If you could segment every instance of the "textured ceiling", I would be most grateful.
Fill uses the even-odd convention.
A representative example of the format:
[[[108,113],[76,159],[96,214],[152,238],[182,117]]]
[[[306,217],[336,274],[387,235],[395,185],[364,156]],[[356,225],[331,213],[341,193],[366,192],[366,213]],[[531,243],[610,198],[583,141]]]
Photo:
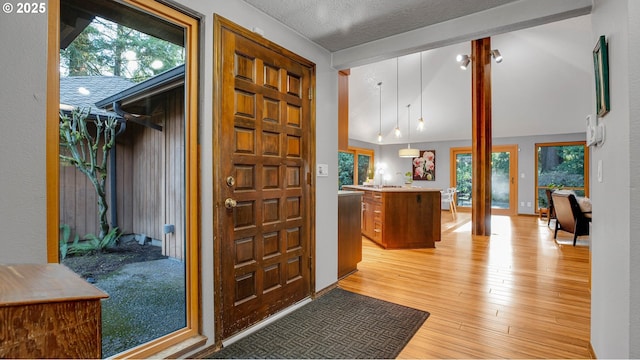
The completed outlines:
[[[243,0],[288,26],[328,50],[332,52],[442,22],[499,6],[516,0],[303,0]]]

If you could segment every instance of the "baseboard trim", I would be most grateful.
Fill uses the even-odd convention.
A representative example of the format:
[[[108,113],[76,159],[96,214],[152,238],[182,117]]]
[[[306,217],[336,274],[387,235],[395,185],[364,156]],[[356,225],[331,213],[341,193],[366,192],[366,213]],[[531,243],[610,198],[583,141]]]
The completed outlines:
[[[590,341],[589,343],[589,348],[588,346],[589,354],[589,355],[591,359],[597,359],[597,357],[592,345]]]
[[[316,292],[313,297],[315,299],[321,296],[338,287],[338,283],[336,282]]]

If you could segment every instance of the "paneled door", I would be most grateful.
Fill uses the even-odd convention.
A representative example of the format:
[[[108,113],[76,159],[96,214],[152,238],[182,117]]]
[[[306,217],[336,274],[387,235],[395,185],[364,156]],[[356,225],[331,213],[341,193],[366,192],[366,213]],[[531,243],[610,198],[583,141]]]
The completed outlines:
[[[216,259],[218,263],[216,294],[217,329],[223,339],[309,296],[312,288],[311,215],[312,197],[311,170],[313,163],[312,89],[315,69],[313,64],[266,40],[220,17],[216,17],[217,55],[217,73],[221,81],[216,83],[220,90],[214,106],[219,106],[216,121],[218,133],[214,136],[219,145],[214,145],[214,160],[216,196]]]

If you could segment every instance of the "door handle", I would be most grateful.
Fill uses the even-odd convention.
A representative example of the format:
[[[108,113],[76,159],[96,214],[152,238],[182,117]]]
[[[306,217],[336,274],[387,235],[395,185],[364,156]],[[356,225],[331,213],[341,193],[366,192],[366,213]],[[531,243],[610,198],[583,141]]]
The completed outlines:
[[[228,209],[232,209],[236,207],[237,205],[237,201],[233,199],[229,198],[228,197],[225,201],[225,207]]]

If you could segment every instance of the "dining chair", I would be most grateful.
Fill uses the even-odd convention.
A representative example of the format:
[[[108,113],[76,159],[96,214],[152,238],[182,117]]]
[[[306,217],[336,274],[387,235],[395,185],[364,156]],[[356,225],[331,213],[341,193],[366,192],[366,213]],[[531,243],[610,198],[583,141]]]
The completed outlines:
[[[441,200],[443,204],[447,204],[452,215],[453,219],[455,219],[457,214],[456,200],[456,196],[457,190],[455,187],[451,187],[441,191],[442,195]]]
[[[558,230],[562,230],[573,234],[573,245],[575,246],[577,241],[577,237],[583,235],[589,235],[589,223],[591,219],[585,216],[573,194],[553,192],[552,195],[556,218],[556,224],[555,228],[554,239],[557,239]]]
[[[553,191],[549,189],[545,189],[545,191],[547,198],[547,205],[548,203],[547,211],[548,225],[549,227],[551,219],[556,219],[556,214],[554,206],[552,197],[552,193]]]

